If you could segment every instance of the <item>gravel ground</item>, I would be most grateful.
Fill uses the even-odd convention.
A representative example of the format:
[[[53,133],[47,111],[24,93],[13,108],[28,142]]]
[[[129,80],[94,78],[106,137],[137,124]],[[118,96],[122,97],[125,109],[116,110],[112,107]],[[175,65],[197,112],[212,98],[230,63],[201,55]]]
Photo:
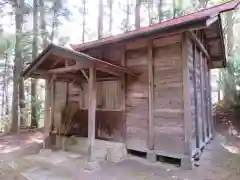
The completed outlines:
[[[200,166],[188,171],[185,171],[171,164],[155,163],[149,163],[146,159],[130,156],[121,162],[116,164],[113,164],[102,161],[90,166],[95,168],[90,169],[85,157],[77,157],[61,152],[53,152],[51,151],[44,154],[39,151],[41,147],[40,143],[42,138],[41,133],[23,133],[16,136],[6,136],[0,137],[0,180],[27,180],[23,177],[23,173],[28,174],[34,172],[37,176],[31,179],[38,180],[51,180],[55,179],[72,180],[88,179],[97,180],[120,180],[124,179],[141,180],[221,180],[240,180],[240,140],[236,137],[228,134],[228,130],[219,132],[214,139],[207,147],[201,157]],[[50,159],[54,159],[59,158],[59,163],[53,163]]]

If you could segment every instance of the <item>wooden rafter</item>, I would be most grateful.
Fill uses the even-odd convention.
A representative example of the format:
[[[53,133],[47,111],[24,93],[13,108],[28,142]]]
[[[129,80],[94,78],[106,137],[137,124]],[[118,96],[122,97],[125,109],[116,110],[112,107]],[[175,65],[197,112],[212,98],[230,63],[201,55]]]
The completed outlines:
[[[85,69],[81,69],[81,71],[83,75],[86,79],[88,81],[89,78],[88,77],[85,71],[83,70]]]
[[[192,39],[199,49],[203,52],[206,57],[209,62],[210,60],[211,59],[209,54],[205,47],[204,46],[199,39],[192,31],[188,31],[188,34],[191,39]]]
[[[61,68],[53,69],[47,71],[47,73],[51,73],[49,74],[53,73],[57,73],[56,74],[60,73],[75,72],[81,69],[81,67],[77,65],[72,65],[74,66],[69,66]]]

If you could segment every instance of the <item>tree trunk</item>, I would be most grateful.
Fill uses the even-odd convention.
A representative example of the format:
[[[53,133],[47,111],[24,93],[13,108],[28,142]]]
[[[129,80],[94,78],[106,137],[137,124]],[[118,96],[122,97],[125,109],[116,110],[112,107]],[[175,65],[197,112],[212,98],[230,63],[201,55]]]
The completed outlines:
[[[113,21],[112,14],[113,0],[108,0],[109,2],[108,1],[109,7],[109,32],[111,36],[112,34],[112,23]]]
[[[233,47],[234,43],[233,30],[234,23],[233,22],[233,12],[229,11],[231,12],[227,12],[227,46],[228,52],[227,52],[229,57],[231,57],[233,54]]]
[[[5,106],[6,104],[5,111],[5,115],[8,116],[9,114],[9,107],[8,94],[8,79],[6,82],[5,88],[6,86],[5,91]]]
[[[57,18],[57,6],[58,0],[56,0],[54,1],[53,10],[53,18],[52,25],[51,29],[52,29],[50,38],[51,44],[53,42],[55,34],[55,29]]]
[[[226,16],[227,24],[227,51],[228,49],[227,55],[230,62],[233,55],[234,44],[233,29],[234,24],[233,21],[233,12],[229,11],[231,12],[227,12]],[[234,92],[232,92],[232,89],[236,87],[235,84],[234,79],[234,73],[232,71],[231,67],[228,67],[227,70],[228,76],[231,77],[227,80],[232,82],[226,82],[228,83],[232,86],[234,86],[235,87],[231,87],[225,86],[224,89],[224,102],[229,105],[230,103],[231,105],[234,101]]]
[[[41,38],[43,42],[43,48],[45,48],[48,44],[47,35],[46,26],[45,15],[45,11],[44,0],[39,0],[40,17],[40,24],[41,34]]]
[[[99,0],[99,5],[98,10],[99,8],[98,17],[98,39],[101,39],[103,36],[103,0]]]
[[[176,0],[172,0],[173,8],[173,18],[176,18],[176,10],[177,12]]]
[[[140,27],[140,14],[141,0],[136,0],[135,13],[135,29],[139,29]]]
[[[153,12],[153,0],[148,0],[148,13],[149,25],[152,25],[153,23],[153,16],[152,18]]]
[[[130,19],[129,21],[130,17],[129,19],[130,13],[130,7],[129,0],[127,0],[127,5],[126,9],[127,7],[126,14],[126,21],[124,27],[125,25],[124,29],[126,29],[123,31],[127,32],[131,29],[129,27]]]
[[[24,0],[19,0],[17,4],[16,3],[15,22],[16,33],[15,52],[15,56],[13,74],[13,87],[12,106],[12,123],[10,131],[14,133],[17,133],[18,131],[18,113],[19,107],[18,109],[19,101],[19,95],[18,97],[19,92],[20,80],[20,75],[22,63],[21,46],[21,37],[22,31],[23,17],[22,10],[24,6]]]
[[[200,8],[206,8],[209,1],[210,0],[199,0],[199,4]]]
[[[84,44],[85,40],[85,31],[86,21],[85,23],[86,19],[86,0],[83,0],[83,7],[82,22],[82,41]]]
[[[158,0],[158,19],[159,23],[162,22],[163,18],[163,13],[162,8],[163,4],[163,0]]]
[[[3,78],[3,82],[2,97],[2,118],[5,114],[5,96],[7,96],[6,92],[5,94],[6,90],[6,79],[7,69],[8,59],[8,55],[6,51],[5,53],[5,58],[4,69]]]
[[[19,99],[20,115],[20,127],[24,128],[25,127],[27,126],[25,116],[24,117],[25,112],[24,114],[25,108],[25,100],[24,85],[24,79],[20,77],[19,90]],[[21,65],[21,71],[23,66],[24,65]]]
[[[33,33],[32,50],[32,59],[35,59],[37,55],[38,47],[37,49],[38,39],[38,5],[37,0],[34,0],[33,3]],[[31,128],[38,128],[37,108],[36,106],[37,96],[36,92],[37,80],[35,79],[31,79]]]

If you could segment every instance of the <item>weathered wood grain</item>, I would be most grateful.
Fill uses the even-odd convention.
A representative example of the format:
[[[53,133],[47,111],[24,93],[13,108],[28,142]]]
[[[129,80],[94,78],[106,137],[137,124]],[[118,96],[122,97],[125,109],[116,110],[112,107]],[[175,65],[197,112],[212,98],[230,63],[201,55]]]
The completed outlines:
[[[184,150],[184,134],[183,127],[184,129],[183,112],[183,93],[182,74],[181,51],[181,43],[178,41],[176,41],[176,37],[168,38],[169,43],[164,46],[155,47],[153,50],[154,66],[154,150],[161,152],[167,152],[171,154],[183,154]],[[160,43],[161,39],[158,40]]]
[[[67,102],[67,83],[61,82],[55,82],[55,98],[54,115],[54,129],[56,132],[60,128],[61,120],[62,109],[64,108]]]
[[[182,38],[182,61],[183,79],[183,99],[184,107],[183,105],[184,113],[184,154],[188,156],[191,156],[192,154],[192,148],[191,144],[192,136],[192,125],[190,107],[190,83],[189,76],[190,78],[189,71],[188,52],[188,41],[187,34],[185,33],[183,33]]]
[[[96,71],[95,67],[91,67],[89,70],[89,79],[88,84],[89,90],[88,99],[89,97],[88,108],[88,157],[90,161],[93,161],[93,149],[95,138],[95,133],[96,115],[96,99],[97,95],[96,88]]]
[[[127,75],[126,88],[126,108],[127,142],[127,146],[129,149],[146,151],[148,148],[148,131],[149,111],[148,107],[149,95],[149,81],[148,76],[149,78],[148,71],[148,52],[147,47],[146,49],[128,50],[126,56],[126,67],[138,70],[140,73],[139,77],[133,78]]]
[[[149,108],[148,106],[149,110],[148,133],[148,148],[151,150],[155,149],[154,148],[154,116],[153,112],[154,100],[154,82],[153,65],[153,50],[152,43],[150,40],[148,43],[148,64],[149,88],[148,93],[149,91],[149,103],[148,101]]]

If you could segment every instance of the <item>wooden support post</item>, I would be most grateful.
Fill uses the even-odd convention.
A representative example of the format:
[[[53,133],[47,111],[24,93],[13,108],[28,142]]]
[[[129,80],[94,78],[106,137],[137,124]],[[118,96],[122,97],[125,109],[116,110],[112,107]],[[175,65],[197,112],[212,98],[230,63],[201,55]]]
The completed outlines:
[[[202,113],[201,111],[202,121],[202,134],[203,142],[205,142],[206,138],[206,121],[205,106],[204,91],[204,59],[203,54],[204,53],[200,52],[200,68],[201,84],[201,105]]]
[[[55,103],[55,81],[54,79],[51,85],[51,103],[50,101],[51,107],[51,114],[50,129],[50,134],[51,134],[54,128],[54,117]]]
[[[122,136],[124,141],[126,142],[127,135],[126,124],[126,74],[124,74],[121,79],[121,84],[122,100],[122,115],[123,121],[122,126],[123,124],[122,129]],[[125,68],[126,66],[126,50],[124,46],[122,52],[121,65]]]
[[[206,94],[207,98],[207,110],[208,122],[209,128],[208,126],[209,133],[209,137],[213,136],[212,135],[212,126],[211,111],[211,104],[210,100],[211,102],[211,96],[210,98],[211,94],[210,89],[211,89],[209,81],[210,71],[209,72],[208,67],[206,67],[206,72],[207,74],[206,79],[206,83],[207,87],[206,88],[207,92],[206,90],[207,96]]]
[[[183,82],[183,100],[184,104],[183,108],[184,116],[184,150],[185,158],[181,159],[181,166],[185,169],[191,169],[193,168],[192,151],[191,141],[192,135],[192,129],[191,120],[190,115],[191,117],[190,106],[190,79],[188,61],[188,40],[187,35],[188,34],[184,33],[182,35],[182,72],[183,78],[182,76]]]
[[[148,43],[148,70],[149,76],[148,74],[149,82],[149,91],[148,89],[149,95],[149,115],[148,132],[148,146],[149,150],[153,150],[154,148],[154,129],[153,120],[154,122],[153,116],[153,112],[154,94],[154,88],[153,71],[153,54],[152,43],[150,40]]]
[[[201,41],[202,40],[199,40],[198,36],[197,36],[191,31],[189,31],[188,34],[189,36],[194,42],[201,51],[202,52],[203,52],[209,62],[210,58],[210,55],[209,55],[207,50],[205,48]]]
[[[51,94],[50,87],[50,79],[48,79],[47,81],[46,79],[45,86],[45,98],[44,115],[44,149],[49,148],[50,146],[50,137],[49,139],[50,131],[50,105],[51,101],[50,98]]]
[[[209,109],[210,113],[209,111],[210,117],[211,129],[211,133],[213,137],[215,134],[215,124],[216,126],[214,119],[213,120],[212,107],[212,96],[211,92],[212,94],[211,83],[211,72],[212,71],[208,70],[209,74],[208,80],[209,86],[209,100],[210,106],[209,104]]]
[[[195,102],[194,100],[195,106],[195,120],[196,136],[196,148],[200,148],[201,137],[200,134],[200,122],[198,116],[199,112],[198,101],[197,84],[197,77],[196,62],[197,64],[196,55],[197,51],[196,46],[193,42],[193,75],[194,91],[194,96]]]
[[[204,75],[203,73],[204,77],[204,98],[205,102],[204,104],[206,122],[206,130],[207,140],[210,135],[210,127],[209,114],[208,116],[209,112],[208,108],[209,104],[208,91],[208,77],[207,72],[208,74],[207,66],[207,62],[206,58],[204,58],[203,67],[204,73],[203,71]]]
[[[93,149],[95,138],[95,126],[96,108],[96,70],[94,66],[89,69],[89,76],[88,87],[89,85],[88,96],[89,100],[88,107],[88,151],[89,161],[93,161],[94,160],[93,153]]]

